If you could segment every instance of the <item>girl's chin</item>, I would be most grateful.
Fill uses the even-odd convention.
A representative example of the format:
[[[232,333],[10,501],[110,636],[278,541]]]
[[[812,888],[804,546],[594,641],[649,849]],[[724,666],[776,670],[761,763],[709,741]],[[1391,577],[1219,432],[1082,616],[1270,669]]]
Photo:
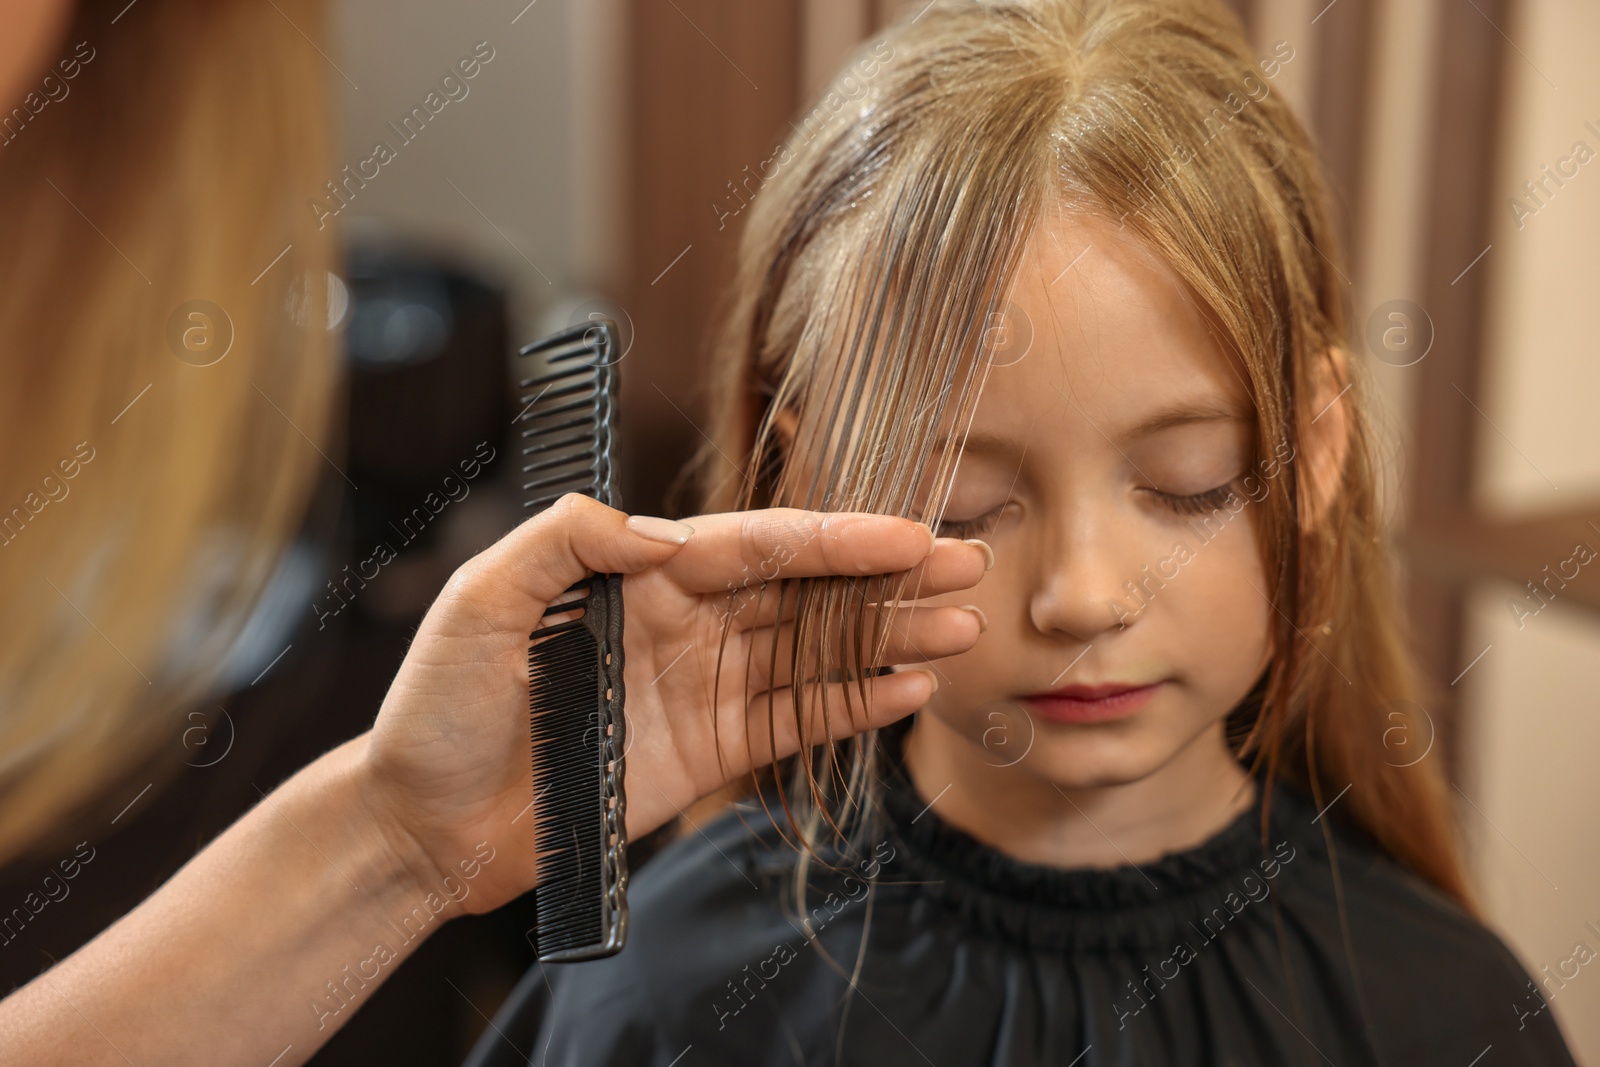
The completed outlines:
[[[1056,724],[1039,718],[1030,729],[1027,722],[1003,745],[995,743],[999,736],[991,732],[985,744],[982,729],[963,731],[976,742],[979,759],[993,766],[1005,766],[1061,789],[1091,789],[1125,785],[1145,779],[1170,763],[1195,739],[1137,718],[1086,726]]]
[[[1028,774],[1058,789],[1071,791],[1110,788],[1132,784],[1150,776],[1165,763],[1161,753],[1128,749],[1112,752],[1086,753],[1081,751],[1059,752],[1043,747],[1017,766],[1017,770]]]

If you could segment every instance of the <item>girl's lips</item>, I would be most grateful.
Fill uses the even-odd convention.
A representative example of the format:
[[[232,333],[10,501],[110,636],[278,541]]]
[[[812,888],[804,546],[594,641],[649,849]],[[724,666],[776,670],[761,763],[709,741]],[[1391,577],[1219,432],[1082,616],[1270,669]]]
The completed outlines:
[[[1047,720],[1066,723],[1084,723],[1105,721],[1127,717],[1141,709],[1164,682],[1140,686],[1112,684],[1099,686],[1073,686],[1045,693],[1033,694],[1023,698],[1031,709]]]

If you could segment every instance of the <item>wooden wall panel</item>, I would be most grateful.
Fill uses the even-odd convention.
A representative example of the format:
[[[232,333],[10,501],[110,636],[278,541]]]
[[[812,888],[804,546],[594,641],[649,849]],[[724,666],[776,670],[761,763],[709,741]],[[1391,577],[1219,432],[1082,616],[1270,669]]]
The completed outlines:
[[[1340,0],[1322,9],[1311,27],[1312,45],[1316,50],[1311,112],[1308,120],[1332,195],[1344,262],[1348,274],[1360,260],[1358,238],[1363,213],[1360,198],[1365,170],[1368,135],[1367,113],[1373,78],[1372,64],[1375,12],[1374,0]]]
[[[619,300],[633,321],[634,339],[623,376],[625,418],[624,492],[631,511],[660,513],[668,508],[664,492],[703,438],[698,427],[705,423],[696,387],[702,379],[716,306],[730,278],[738,226],[719,217],[714,205],[738,205],[728,188],[770,155],[799,106],[800,0],[631,0],[625,71],[631,78],[630,272]]]
[[[1413,540],[1468,525],[1470,519],[1474,456],[1480,417],[1466,398],[1477,396],[1483,362],[1484,319],[1490,275],[1481,257],[1489,243],[1494,165],[1499,149],[1500,101],[1504,91],[1507,51],[1497,27],[1509,19],[1509,0],[1475,0],[1474,4],[1441,4],[1432,128],[1435,137],[1427,180],[1429,211],[1425,238],[1423,304],[1436,330],[1432,348],[1419,365],[1412,448],[1408,460],[1407,489]],[[1447,767],[1459,767],[1460,703],[1453,681],[1477,650],[1463,650],[1463,602],[1458,587],[1433,580],[1419,571],[1412,593],[1411,608],[1425,671],[1436,687],[1433,709],[1444,739]]]

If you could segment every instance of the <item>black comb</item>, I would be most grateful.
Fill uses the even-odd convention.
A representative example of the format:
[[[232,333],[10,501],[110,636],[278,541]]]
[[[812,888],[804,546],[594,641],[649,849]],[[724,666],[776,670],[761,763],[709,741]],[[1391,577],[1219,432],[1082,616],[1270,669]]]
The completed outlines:
[[[544,611],[542,623],[530,636],[529,663],[533,779],[536,784],[534,831],[539,878],[535,893],[536,927],[528,934],[541,962],[569,962],[611,956],[623,947],[627,930],[625,833],[622,575],[594,574],[577,582]],[[520,351],[536,368],[535,376],[519,381],[525,505],[533,515],[569,492],[581,493],[615,508],[618,503],[613,473],[613,450],[617,427],[619,334],[613,321],[600,319],[568,328]]]

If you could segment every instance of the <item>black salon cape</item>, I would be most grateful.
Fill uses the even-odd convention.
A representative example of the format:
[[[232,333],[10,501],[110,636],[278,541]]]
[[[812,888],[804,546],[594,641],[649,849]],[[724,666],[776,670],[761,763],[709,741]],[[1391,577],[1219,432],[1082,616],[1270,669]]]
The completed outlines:
[[[1334,832],[1339,883],[1312,804],[1279,785],[1264,847],[1258,806],[1208,842],[1137,868],[1059,870],[1015,862],[940,821],[894,765],[875,835],[839,862],[847,871],[813,880],[807,904],[822,952],[807,942],[790,890],[796,857],[758,804],[747,804],[671,844],[640,871],[630,887],[631,923],[626,949],[605,961],[534,968],[521,982],[468,1059],[469,1067],[551,1066],[704,1067],[708,1065],[933,1065],[937,1067],[1129,1067],[1146,1064],[1527,1067],[1573,1064],[1552,1016],[1503,942],[1436,891],[1348,832]],[[850,984],[865,928],[868,942],[853,991]]]

